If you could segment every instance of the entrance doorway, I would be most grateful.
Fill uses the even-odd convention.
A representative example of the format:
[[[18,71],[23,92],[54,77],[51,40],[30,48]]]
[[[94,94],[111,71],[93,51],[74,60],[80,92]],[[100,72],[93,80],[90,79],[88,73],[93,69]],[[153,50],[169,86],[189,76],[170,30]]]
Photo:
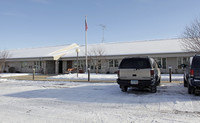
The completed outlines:
[[[63,72],[63,61],[59,61],[59,74],[62,74]]]

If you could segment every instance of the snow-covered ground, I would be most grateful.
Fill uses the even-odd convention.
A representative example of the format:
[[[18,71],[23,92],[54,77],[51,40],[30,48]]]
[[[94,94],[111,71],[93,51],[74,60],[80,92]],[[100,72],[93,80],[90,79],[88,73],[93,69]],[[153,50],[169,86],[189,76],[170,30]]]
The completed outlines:
[[[75,80],[87,80],[88,78],[88,74],[78,74],[78,76],[77,78],[77,74],[73,73],[75,74],[66,74],[54,76],[48,77],[48,79],[60,79]],[[113,81],[117,79],[117,74],[97,74],[91,73],[90,75],[90,79],[93,80],[113,80]],[[17,76],[21,76],[32,75],[31,73],[0,73],[0,77],[6,77]],[[183,74],[172,74],[172,80],[175,81],[183,81]],[[169,74],[161,74],[161,81],[169,81]]]
[[[183,74],[172,74],[172,78],[171,76],[172,80],[173,81],[183,81]],[[169,81],[169,74],[161,74],[161,81]]]
[[[17,76],[21,76],[32,75],[30,73],[0,73],[0,77],[6,77]]]
[[[48,79],[61,79],[76,80],[88,80],[88,74],[82,73],[83,74],[78,74],[78,78],[76,73],[72,74],[66,74],[54,76],[48,77]],[[91,73],[90,76],[90,80],[116,80],[117,78],[117,74],[99,74]]]
[[[87,80],[88,78],[88,74],[78,74],[78,76],[77,78],[77,74],[63,74],[65,75],[60,75],[49,77],[47,78],[50,79],[64,79],[75,80],[79,79],[77,80]],[[90,79],[93,80],[116,80],[117,78],[117,74],[95,74],[93,73],[90,75]],[[183,74],[172,74],[172,80],[175,81],[183,81]],[[169,74],[161,74],[161,81],[169,81]]]
[[[72,123],[91,123],[95,122],[105,123],[147,123],[151,122],[155,123],[158,122],[163,123],[167,122],[172,123],[199,123],[200,119],[200,97],[187,94],[187,88],[183,88],[183,84],[173,83],[162,83],[162,85],[158,87],[158,93],[151,93],[147,91],[143,91],[131,89],[126,93],[121,92],[117,84],[115,83],[86,83],[51,81],[26,81],[12,80],[0,79],[0,122],[6,123],[15,122],[26,122],[30,123],[32,122],[36,123],[40,122],[57,123],[63,122]]]

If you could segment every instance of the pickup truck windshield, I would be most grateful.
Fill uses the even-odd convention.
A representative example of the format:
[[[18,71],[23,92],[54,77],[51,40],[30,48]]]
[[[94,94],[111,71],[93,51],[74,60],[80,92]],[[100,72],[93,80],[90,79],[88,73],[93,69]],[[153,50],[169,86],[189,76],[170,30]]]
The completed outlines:
[[[121,69],[140,69],[151,68],[150,62],[148,58],[126,58],[128,59],[123,59],[119,67]]]

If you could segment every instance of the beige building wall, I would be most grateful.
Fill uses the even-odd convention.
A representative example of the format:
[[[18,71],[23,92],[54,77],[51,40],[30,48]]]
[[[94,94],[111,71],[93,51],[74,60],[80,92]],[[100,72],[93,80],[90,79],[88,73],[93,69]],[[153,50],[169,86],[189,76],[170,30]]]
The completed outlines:
[[[166,58],[166,68],[161,68],[161,72],[164,74],[170,73],[169,72],[169,66],[173,67],[172,68],[172,73],[177,74],[183,73],[183,69],[179,68],[178,67],[178,60],[177,62],[178,57],[188,57],[192,55],[184,54],[186,55],[182,54],[175,54],[177,55],[171,54],[166,54],[162,55],[158,54],[153,54],[155,55],[149,55],[149,57],[156,58]],[[110,67],[109,62],[109,60],[116,60],[118,61],[118,65],[119,65],[122,59],[126,57],[133,57],[136,55],[131,55],[133,56],[106,56],[105,59],[106,57],[106,62],[101,65],[101,70],[98,71],[101,73],[116,73],[118,69],[119,68],[114,66]],[[63,62],[64,65],[63,66],[66,71],[67,66],[67,62],[65,59]],[[70,58],[69,60],[73,62],[75,61],[76,63],[76,59],[74,58]],[[91,69],[91,72],[94,73],[96,72],[95,69]],[[146,55],[137,55],[140,56],[148,56]],[[82,60],[84,60],[84,58],[79,58]]]
[[[10,61],[6,62],[5,67],[5,71],[8,72],[9,72],[9,68],[14,67],[16,72],[32,73],[35,62],[41,62],[41,66],[40,67],[36,67],[36,73],[53,74],[57,73],[62,69],[62,73],[66,73],[67,72],[67,68],[76,68],[75,64],[73,67],[74,62],[76,62],[76,57],[72,57],[74,58],[64,58],[58,59],[58,61],[62,61],[62,68],[61,68],[59,67],[59,63],[52,59],[43,58],[35,59],[18,59],[15,61]],[[178,58],[188,57],[188,58],[193,55],[192,54],[180,53],[173,53],[169,54],[151,54],[147,55],[143,54],[137,55],[130,55],[110,56],[106,56],[102,59],[103,61],[101,65],[101,69],[99,69],[99,72],[102,73],[116,73],[118,69],[118,66],[112,65],[114,66],[110,66],[109,60],[117,60],[119,65],[122,59],[126,57],[144,56],[148,56],[154,58],[158,58],[163,59],[161,58],[166,58],[166,69],[161,68],[161,72],[164,73],[168,73],[169,71],[169,66],[173,67],[172,68],[173,73],[183,73],[183,69],[179,68],[178,67]],[[85,57],[80,57],[79,59],[79,63],[81,63],[82,69],[85,70]],[[96,71],[93,66],[93,70],[91,67],[91,72],[93,73],[97,72]]]
[[[34,62],[29,61],[23,62],[17,61],[19,62],[6,62],[5,69],[6,72],[12,72],[12,68],[14,68],[14,72],[20,72],[31,73],[32,71],[32,67],[34,66]]]
[[[169,71],[169,67],[172,67],[172,72],[174,73],[178,73],[177,62],[177,58],[175,57],[171,57],[167,58],[166,68],[167,66],[166,70],[167,68],[167,74]]]
[[[5,63],[5,69],[4,70],[5,70],[5,72],[11,72],[11,69],[14,68],[14,72],[20,72],[20,73],[32,73],[33,72],[33,68],[35,68],[35,71],[36,73],[44,73],[44,71],[46,70],[46,67],[45,66],[46,66],[46,61],[41,61],[41,66],[35,66],[35,63],[34,62],[36,62],[36,61],[10,61],[10,62],[7,62]],[[37,61],[39,63],[39,61]]]

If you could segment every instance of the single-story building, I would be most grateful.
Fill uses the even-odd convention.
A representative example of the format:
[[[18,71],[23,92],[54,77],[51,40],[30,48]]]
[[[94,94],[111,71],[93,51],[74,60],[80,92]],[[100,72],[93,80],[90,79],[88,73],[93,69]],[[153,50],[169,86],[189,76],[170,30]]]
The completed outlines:
[[[31,48],[24,49],[10,50],[8,51],[10,55],[10,57],[6,59],[6,63],[4,65],[4,72],[21,72],[30,73],[33,71],[33,67],[37,73],[50,74],[54,74],[63,73],[62,68],[62,61],[60,61],[60,57],[64,55],[69,51],[79,46],[76,44],[71,44],[69,45],[55,46],[49,47]]]
[[[156,62],[162,66],[161,71],[163,73],[168,73],[169,71],[168,67],[172,67],[172,72],[175,73],[183,73],[183,70],[180,65],[183,64],[188,64],[189,62],[189,57],[193,56],[195,54],[191,53],[185,52],[181,45],[181,39],[168,39],[166,40],[161,40],[141,41],[123,42],[92,44],[88,45],[88,67],[90,68],[91,72],[96,72],[98,69],[98,72],[103,73],[114,73],[117,71],[119,64],[123,58],[128,57],[143,56],[147,56],[152,57],[158,61]],[[61,59],[63,62],[63,68],[65,69],[72,68],[76,68],[77,66],[77,54],[76,50],[73,50],[73,51],[61,57]],[[85,70],[85,46],[84,46],[77,47],[81,50],[78,54],[78,66],[84,70]]]
[[[184,73],[180,65],[184,63],[185,64],[189,64],[189,58],[195,54],[191,53],[185,52],[181,45],[181,39],[167,39],[165,40],[138,41],[126,42],[104,43],[94,44],[90,44],[86,47],[88,47],[88,51],[87,55],[88,59],[88,66],[92,72],[107,73],[114,73],[117,71],[119,64],[123,58],[127,57],[142,56],[147,56],[152,57],[162,66],[161,73],[168,73],[169,71],[168,67],[172,67],[173,73]],[[85,46],[80,46],[76,44],[72,44],[70,45],[56,46],[50,47],[34,48],[24,49],[10,50],[9,53],[11,55],[6,61],[4,65],[4,72],[32,72],[34,67],[38,73],[51,74],[66,73],[69,69],[73,68],[77,68],[77,67],[83,71],[85,71],[86,56],[85,51]],[[77,48],[80,50],[80,52],[77,52]]]

